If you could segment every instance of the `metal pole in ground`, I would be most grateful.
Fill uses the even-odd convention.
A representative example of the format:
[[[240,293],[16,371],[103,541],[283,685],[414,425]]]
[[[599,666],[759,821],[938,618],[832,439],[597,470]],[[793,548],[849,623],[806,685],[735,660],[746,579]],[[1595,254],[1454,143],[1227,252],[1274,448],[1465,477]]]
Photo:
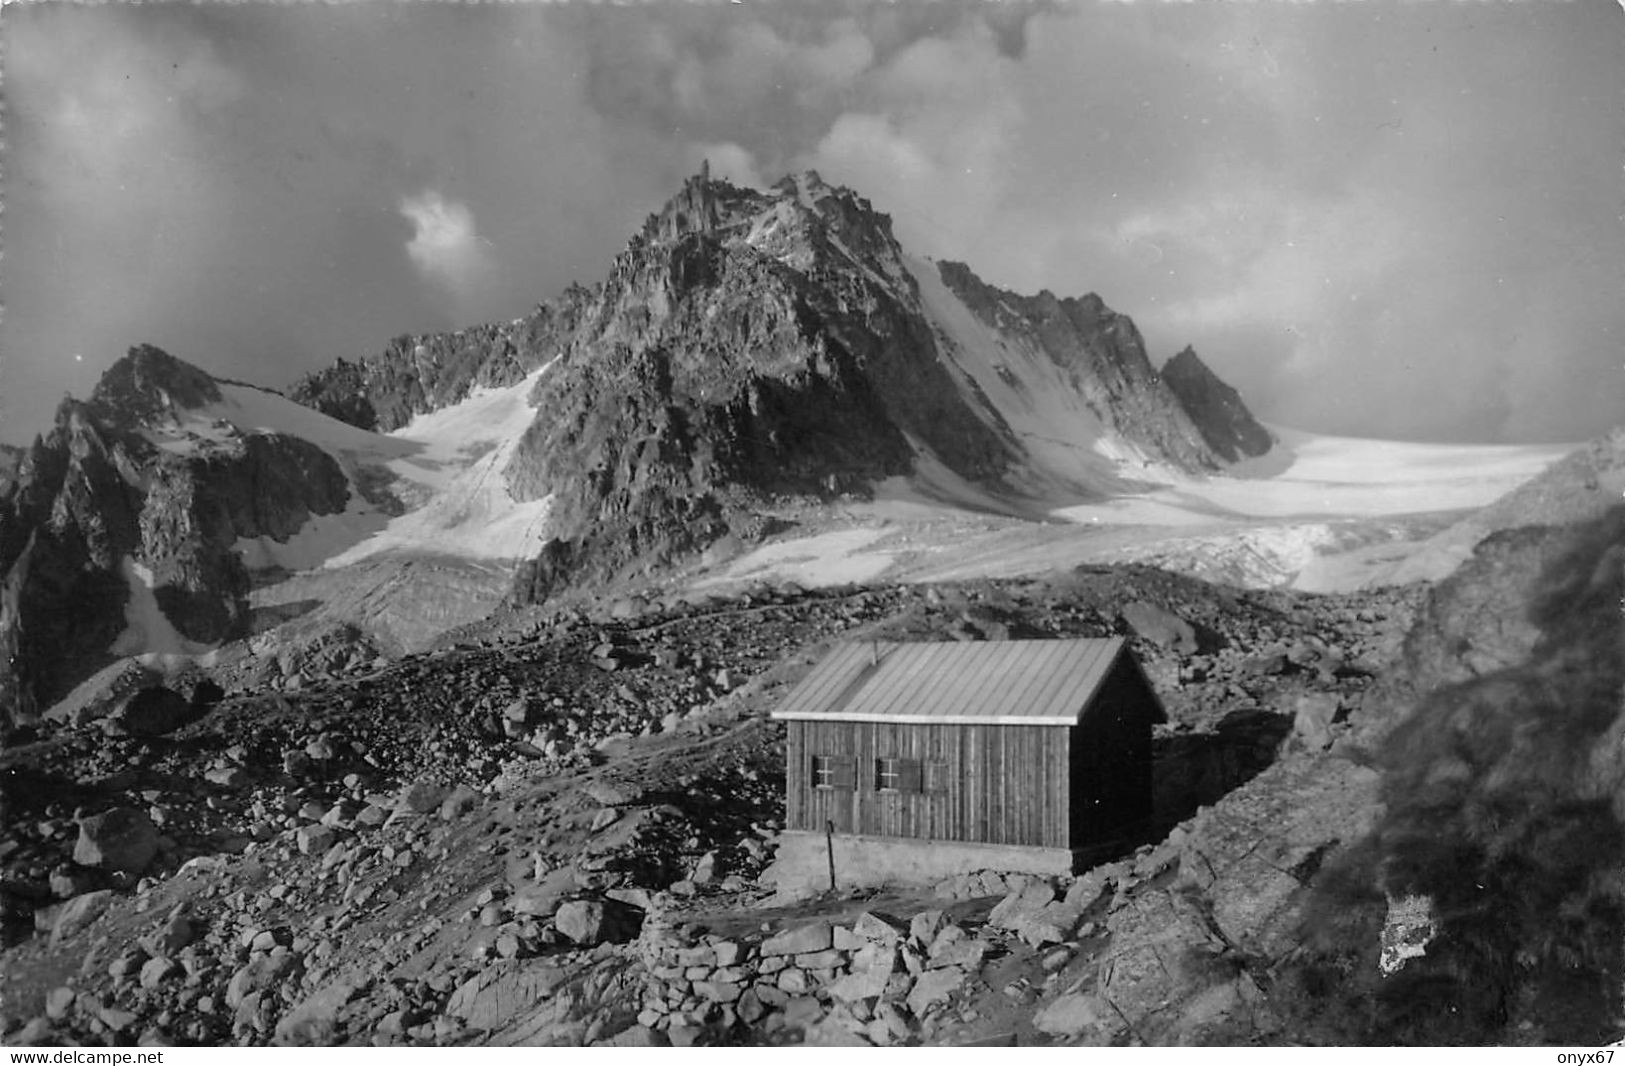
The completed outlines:
[[[832,893],[836,888],[836,880],[835,863],[833,851],[833,833],[834,827],[832,821],[826,821],[826,843],[829,879],[829,888]]]

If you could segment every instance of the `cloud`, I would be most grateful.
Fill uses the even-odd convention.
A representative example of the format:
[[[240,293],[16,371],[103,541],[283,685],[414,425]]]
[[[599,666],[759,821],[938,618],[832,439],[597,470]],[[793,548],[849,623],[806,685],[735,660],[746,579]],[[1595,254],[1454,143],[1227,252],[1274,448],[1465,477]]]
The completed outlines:
[[[406,247],[409,257],[425,278],[444,287],[464,306],[472,302],[491,275],[493,263],[476,228],[473,214],[466,204],[448,200],[438,191],[426,190],[416,195],[402,198],[398,209],[413,225],[413,234]]]
[[[1553,10],[1384,9],[1384,23],[1340,7],[1142,5],[1038,12],[1024,24],[1025,49],[1012,55],[975,24],[912,42],[877,61],[806,160],[833,179],[855,184],[895,218],[905,244],[936,256],[963,259],[994,283],[1024,291],[1096,292],[1140,324],[1156,361],[1191,343],[1268,418],[1321,431],[1431,439],[1563,440],[1598,431],[1625,411],[1625,372],[1606,353],[1625,321],[1599,280],[1625,269],[1616,184],[1625,128],[1598,106],[1622,89],[1612,64],[1625,49],[1600,44]]]
[[[141,340],[226,374],[279,385],[338,356],[368,355],[396,335],[514,317],[573,281],[596,281],[641,221],[708,158],[716,175],[755,186],[807,165],[871,198],[912,251],[965,260],[992,283],[1024,291],[1094,292],[1139,323],[1155,360],[1191,343],[1269,419],[1324,431],[1461,439],[1574,439],[1617,421],[1625,405],[1617,279],[1625,270],[1619,198],[1625,48],[1617,7],[1598,0],[1562,5],[1076,5],[833,1],[828,5],[14,5],[3,20],[7,102],[6,256],[0,258],[8,440],[25,433],[11,411],[37,412]]]
[[[671,192],[684,170],[669,140],[607,121],[583,102],[581,51],[534,5],[476,11],[372,5],[40,5],[8,8],[3,23],[7,100],[5,255],[0,262],[7,311],[0,324],[6,406],[0,435],[12,442],[39,432],[65,388],[79,394],[133,343],[151,342],[217,373],[279,387],[337,357],[358,358],[381,350],[392,336],[514,317],[578,280],[595,281],[641,218]]]
[[[1023,132],[1024,118],[1013,83],[1013,62],[999,51],[994,33],[981,23],[966,23],[952,39],[925,38],[897,51],[864,85],[863,107],[837,116],[824,137],[798,164],[813,167],[826,176],[875,195],[898,214],[899,227],[913,251],[937,256],[954,255],[984,242],[988,226],[999,226],[1006,218],[1012,172],[1009,161]]]

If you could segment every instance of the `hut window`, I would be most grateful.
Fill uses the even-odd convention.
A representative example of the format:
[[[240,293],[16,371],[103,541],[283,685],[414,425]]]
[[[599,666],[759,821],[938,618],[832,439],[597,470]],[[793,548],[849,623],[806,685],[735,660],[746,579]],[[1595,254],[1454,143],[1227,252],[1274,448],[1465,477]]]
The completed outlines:
[[[851,756],[829,755],[814,755],[812,762],[812,778],[814,787],[824,789],[852,789],[856,787],[855,758]]]
[[[898,758],[881,758],[876,760],[875,786],[877,790],[886,791],[915,792],[920,790],[920,764],[918,760]]]

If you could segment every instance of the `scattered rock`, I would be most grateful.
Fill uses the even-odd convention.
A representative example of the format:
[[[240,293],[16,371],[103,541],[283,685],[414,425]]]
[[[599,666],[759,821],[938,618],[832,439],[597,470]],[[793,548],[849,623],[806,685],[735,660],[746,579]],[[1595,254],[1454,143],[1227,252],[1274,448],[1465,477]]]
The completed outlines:
[[[579,946],[590,946],[606,942],[621,942],[635,938],[642,919],[633,908],[614,900],[599,900],[576,900],[561,904],[554,916],[554,923],[559,933]]]
[[[760,949],[760,954],[765,957],[803,954],[823,951],[832,948],[832,928],[827,922],[812,922],[783,932],[764,941]]]
[[[111,716],[111,721],[125,733],[138,736],[154,736],[170,733],[191,721],[195,715],[192,705],[180,694],[163,686],[153,686],[138,691],[123,701]]]
[[[45,1001],[45,1007],[46,1017],[53,1021],[60,1021],[67,1017],[73,1008],[77,995],[73,989],[65,986],[56,988],[47,994]]]
[[[418,814],[427,814],[437,811],[450,791],[447,786],[423,778],[414,782],[401,791],[397,801],[396,809]]]
[[[458,784],[439,805],[439,815],[442,820],[451,821],[475,809],[483,800],[479,792],[465,784]]]
[[[1064,995],[1047,1005],[1034,1016],[1032,1025],[1039,1030],[1052,1035],[1072,1038],[1091,1037],[1107,1042],[1117,1027],[1118,1022],[1111,1009],[1096,996],[1078,991]]]
[[[933,1006],[947,1001],[964,982],[966,975],[964,971],[951,967],[923,972],[916,981],[906,1000],[909,1010],[917,1017],[923,1017]]]
[[[1333,740],[1332,723],[1340,707],[1340,701],[1336,695],[1324,693],[1308,693],[1297,697],[1293,727],[1294,736],[1311,751],[1321,751],[1330,746]]]
[[[142,965],[139,975],[139,984],[144,989],[153,989],[172,977],[179,975],[182,971],[181,965],[171,958],[158,956],[149,959]]]
[[[1199,649],[1195,630],[1190,624],[1171,612],[1145,601],[1135,601],[1125,605],[1119,614],[1141,639],[1183,654],[1195,654]]]
[[[1047,881],[1033,880],[1010,892],[1000,903],[995,906],[988,919],[990,924],[997,928],[1014,930],[1037,914],[1041,909],[1053,901],[1055,896],[1054,888]]]
[[[532,960],[522,962],[507,960],[493,965],[456,987],[444,1007],[447,1015],[465,1021],[470,1028],[490,1031],[509,1024],[523,1012],[536,1010],[537,1005],[548,1000],[568,976],[564,970]]]
[[[304,962],[301,955],[290,952],[283,954],[270,954],[256,955],[234,973],[228,983],[225,998],[226,1005],[233,1009],[240,1008],[248,997],[273,990],[285,982],[298,978],[304,972]]]
[[[323,856],[337,842],[338,832],[330,826],[317,823],[300,826],[295,835],[296,846],[301,854]]]
[[[82,819],[79,824],[79,837],[73,853],[73,860],[82,865],[139,875],[159,853],[159,838],[156,828],[146,812],[122,807]]]

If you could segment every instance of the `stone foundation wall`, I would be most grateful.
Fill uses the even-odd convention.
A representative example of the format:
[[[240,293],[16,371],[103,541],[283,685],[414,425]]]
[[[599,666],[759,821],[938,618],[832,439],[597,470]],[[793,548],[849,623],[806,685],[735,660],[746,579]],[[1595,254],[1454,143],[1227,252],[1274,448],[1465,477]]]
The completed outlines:
[[[807,1043],[910,1044],[928,1033],[964,998],[981,988],[983,963],[1006,955],[1016,939],[1036,948],[1078,936],[1080,918],[1107,886],[1102,878],[1084,878],[1060,894],[1051,878],[976,873],[957,877],[937,887],[941,896],[979,893],[995,886],[1007,894],[984,923],[958,924],[943,909],[929,909],[905,918],[865,910],[845,925],[817,919],[768,934],[716,934],[696,924],[674,925],[655,917],[645,922],[637,947],[646,975],[638,1023],[676,1045],[727,1042],[756,1042],[780,1029],[802,1030]],[[1094,933],[1092,923],[1080,935]]]
[[[1070,850],[837,834],[833,839],[836,890],[892,884],[929,886],[971,871],[993,870],[1052,877],[1066,876],[1072,873],[1073,856]],[[789,830],[781,834],[774,864],[762,875],[762,882],[775,884],[780,898],[800,898],[829,890],[829,851],[823,833]]]

